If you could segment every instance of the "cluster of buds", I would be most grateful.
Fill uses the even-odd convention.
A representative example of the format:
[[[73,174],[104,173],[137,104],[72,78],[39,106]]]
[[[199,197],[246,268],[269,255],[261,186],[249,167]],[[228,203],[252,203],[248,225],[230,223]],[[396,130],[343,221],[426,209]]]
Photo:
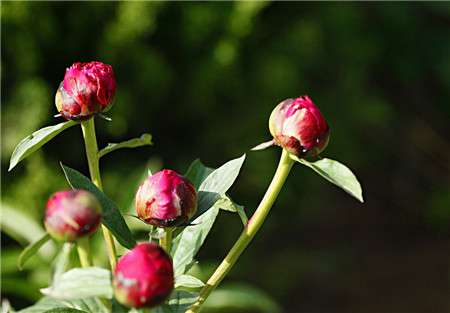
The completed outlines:
[[[102,209],[100,204],[96,197],[88,191],[82,190],[68,190],[54,193],[49,199],[47,203],[44,222],[47,231],[54,239],[62,241],[74,241],[84,236],[92,234],[97,228],[100,222]]]
[[[161,304],[170,294],[174,287],[174,273],[171,257],[158,245],[151,243],[140,243],[119,259],[113,275],[114,295],[119,302],[129,307],[151,307]],[[148,177],[138,188],[135,198],[135,204],[138,217],[146,223],[160,227],[171,227],[187,224],[197,211],[197,193],[191,182],[172,170],[165,169]],[[56,95],[56,105],[58,110],[66,120],[84,120],[111,107],[116,88],[114,73],[111,66],[100,62],[89,62],[87,63],[75,63],[67,70]],[[321,113],[308,96],[302,96],[295,99],[288,99],[280,103],[272,112],[269,122],[270,131],[274,139],[273,142],[289,152],[301,157],[316,156],[325,149],[329,139],[329,128]],[[101,206],[95,196],[84,190],[71,190],[54,193],[48,201],[45,216],[45,226],[49,234],[57,240],[74,241],[95,232],[101,220]]]
[[[113,101],[116,89],[116,82],[112,66],[96,61],[84,63],[77,62],[67,69],[63,80],[60,85],[55,97],[56,106],[60,114],[67,120],[82,120],[90,118],[92,115],[108,110]]]

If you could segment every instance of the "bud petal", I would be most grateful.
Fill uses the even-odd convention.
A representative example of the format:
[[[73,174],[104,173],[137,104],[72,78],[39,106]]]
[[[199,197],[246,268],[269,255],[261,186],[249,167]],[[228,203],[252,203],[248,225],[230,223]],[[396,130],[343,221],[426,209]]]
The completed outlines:
[[[138,244],[130,251],[119,259],[114,274],[113,282],[115,297],[121,303],[129,307],[153,307],[163,302],[170,294],[174,287],[174,277],[172,261],[170,257],[162,248],[155,244],[146,242]]]
[[[97,61],[85,63],[76,62],[70,68],[66,69],[65,76],[58,89],[55,99],[55,103],[58,110],[65,119],[80,120],[86,119],[97,113],[104,111],[112,104],[116,88],[116,83],[114,73],[111,66]]]
[[[316,156],[326,148],[329,138],[329,126],[319,110],[308,96],[302,96],[296,99],[287,99],[280,103],[272,112],[269,121],[269,128],[271,133],[274,138],[275,143],[288,151],[300,157],[309,156]]]
[[[147,178],[139,188],[136,194],[135,203],[138,217],[145,222],[156,226],[165,227],[176,226],[188,222],[190,218],[194,215],[197,209],[197,194],[193,185],[185,178],[174,171],[165,169]]]
[[[69,190],[57,192],[50,197],[47,203],[44,223],[47,231],[53,238],[63,241],[74,241],[79,238],[95,232],[101,220],[101,206],[96,197],[88,191],[82,190]]]

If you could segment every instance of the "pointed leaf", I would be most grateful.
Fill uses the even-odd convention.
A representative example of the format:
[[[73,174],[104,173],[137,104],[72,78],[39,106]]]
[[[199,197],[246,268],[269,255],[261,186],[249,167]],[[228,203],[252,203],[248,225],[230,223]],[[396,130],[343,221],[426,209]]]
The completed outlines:
[[[219,211],[219,209],[213,207],[204,213],[193,221],[194,226],[187,226],[177,237],[172,248],[171,253],[173,257],[173,262],[175,277],[185,273],[189,268],[193,261],[194,257],[202,245],[213,225]]]
[[[215,202],[214,206],[226,211],[239,213],[238,214],[241,219],[244,226],[246,225],[248,221],[248,217],[246,215],[244,208],[244,206],[236,204],[236,203],[231,200],[228,196],[225,195]]]
[[[30,257],[37,253],[42,246],[51,238],[49,234],[46,234],[37,241],[29,245],[23,250],[18,259],[18,267],[21,271],[22,270],[25,263]]]
[[[170,310],[171,311],[167,310],[164,312],[179,313],[183,313],[193,304],[197,301],[198,297],[198,293],[189,292],[185,291],[181,291],[175,290],[171,295],[168,301],[168,306]]]
[[[204,165],[202,163],[199,159],[196,159],[196,160],[192,162],[184,176],[194,185],[196,189],[198,189],[203,181],[207,178],[209,174],[215,170],[212,168],[207,167]]]
[[[46,311],[43,313],[86,313],[88,312],[72,308],[62,307],[60,308],[54,308]]]
[[[118,149],[125,148],[133,148],[142,146],[147,145],[153,145],[152,140],[152,135],[148,134],[149,133],[144,133],[138,138],[131,139],[123,142],[117,143],[110,143],[104,148],[98,152],[98,154],[99,158],[100,158],[109,153]]]
[[[245,160],[245,154],[239,158],[231,160],[209,174],[204,181],[200,184],[199,188],[198,197],[198,209],[197,216],[201,214],[214,205],[214,204],[220,197],[220,196],[225,194],[232,185],[236,179]]]
[[[18,313],[40,313],[45,312],[52,309],[59,308],[72,308],[84,311],[90,313],[109,313],[109,310],[101,303],[99,299],[93,298],[82,299],[72,300],[60,300],[48,297],[44,297],[32,306],[28,307],[17,312]]]
[[[30,155],[41,147],[57,135],[66,129],[72,126],[78,124],[73,121],[67,121],[56,125],[45,127],[37,131],[23,139],[15,148],[12,154],[8,171],[10,171],[21,161]]]
[[[112,298],[113,290],[112,292],[111,275],[107,269],[92,267],[87,268],[75,268],[63,274],[49,287],[41,290],[42,293],[53,298],[66,300],[87,298],[92,297],[99,297]]]
[[[193,289],[200,288],[204,286],[205,284],[199,279],[193,276],[189,275],[180,275],[176,277],[175,278],[175,288],[178,289],[184,288]]]
[[[86,177],[77,171],[61,164],[63,170],[68,181],[72,188],[88,190],[96,196],[100,202],[103,210],[102,219],[103,224],[111,231],[121,245],[129,249],[133,248],[136,242],[122,215],[114,202],[110,199],[100,190]]]
[[[301,159],[291,154],[292,159],[312,169],[317,173],[330,182],[341,188],[349,194],[357,199],[361,202],[364,202],[362,194],[361,186],[356,177],[349,168],[337,161],[331,159],[325,158],[314,162],[310,162],[304,159]]]
[[[269,140],[271,141],[264,142],[252,148],[251,147],[251,151],[258,151],[266,149],[274,145],[274,140]]]

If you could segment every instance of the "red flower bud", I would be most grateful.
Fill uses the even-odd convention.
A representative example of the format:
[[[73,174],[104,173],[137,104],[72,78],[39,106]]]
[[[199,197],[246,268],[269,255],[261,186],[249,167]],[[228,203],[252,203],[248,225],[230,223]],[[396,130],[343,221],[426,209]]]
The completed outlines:
[[[197,209],[197,195],[194,186],[185,178],[174,171],[165,169],[147,178],[139,188],[136,194],[135,202],[137,213],[140,219],[150,224],[163,227],[167,227],[176,226],[187,222],[195,213]]]
[[[271,114],[269,122],[269,127],[275,143],[290,152],[298,156],[316,156],[326,148],[329,138],[329,126],[319,110],[308,96],[302,96],[295,99],[288,99],[278,104]]]
[[[55,100],[57,109],[65,119],[80,120],[87,119],[94,114],[104,111],[111,105],[116,89],[116,83],[114,73],[111,66],[97,61],[85,63],[76,62],[70,68],[66,69],[64,80],[61,83],[56,95]]]
[[[153,243],[140,243],[130,251],[119,259],[114,274],[113,282],[115,297],[121,303],[129,307],[153,307],[163,302],[170,294],[174,287],[174,276],[172,262],[170,256],[160,247]]]
[[[63,241],[72,241],[95,232],[101,220],[101,205],[95,196],[89,192],[84,190],[69,190],[54,193],[49,199],[47,203],[44,223],[47,231],[53,238]]]

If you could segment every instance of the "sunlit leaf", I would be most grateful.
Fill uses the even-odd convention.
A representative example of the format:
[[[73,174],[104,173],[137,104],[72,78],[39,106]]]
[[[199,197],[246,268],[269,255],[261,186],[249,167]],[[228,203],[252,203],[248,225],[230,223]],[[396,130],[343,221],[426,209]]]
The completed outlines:
[[[27,246],[20,255],[18,259],[18,267],[21,271],[22,270],[25,263],[28,259],[38,252],[41,247],[51,238],[49,234],[45,234],[43,237]]]
[[[19,311],[16,313],[40,313],[45,312],[49,310],[63,307],[77,309],[89,313],[109,313],[109,310],[103,305],[99,299],[93,298],[82,299],[72,300],[60,300],[48,297],[44,297],[35,304],[34,305]]]
[[[349,194],[357,199],[361,202],[364,202],[362,194],[361,186],[356,177],[349,168],[337,161],[331,159],[325,158],[319,160],[314,162],[310,162],[304,159],[301,159],[291,154],[292,159],[312,169],[321,176],[330,182],[341,188]]]
[[[112,298],[113,290],[112,292],[111,276],[110,272],[102,268],[90,267],[88,268],[76,268],[63,273],[58,279],[54,281],[50,287],[41,290],[42,293],[53,298],[67,300],[79,299],[93,297],[99,297]]]
[[[230,161],[210,173],[200,184],[199,189],[198,211],[200,215],[191,222],[193,226],[188,226],[175,238],[171,253],[173,257],[174,268],[176,276],[183,274],[189,269],[193,262],[195,255],[203,244],[214,223],[220,209],[214,206],[217,200],[228,191],[236,179],[239,173],[245,158],[245,154],[241,157]],[[202,163],[197,163],[198,167]]]
[[[200,288],[204,286],[204,283],[199,279],[193,276],[189,275],[180,275],[176,277],[175,278],[175,288],[178,289],[186,288],[189,289],[195,289]]]
[[[143,146],[148,145],[152,145],[152,135],[148,134],[149,133],[144,133],[138,138],[131,139],[123,142],[117,143],[109,143],[105,148],[101,149],[98,153],[99,158],[102,157],[107,154],[118,149],[125,148],[134,148]]]
[[[68,121],[55,125],[46,127],[39,130],[28,136],[21,141],[16,147],[13,152],[11,157],[8,171],[11,171],[19,162],[27,157],[37,150],[57,135],[66,129],[77,124],[76,122],[72,121]]]

